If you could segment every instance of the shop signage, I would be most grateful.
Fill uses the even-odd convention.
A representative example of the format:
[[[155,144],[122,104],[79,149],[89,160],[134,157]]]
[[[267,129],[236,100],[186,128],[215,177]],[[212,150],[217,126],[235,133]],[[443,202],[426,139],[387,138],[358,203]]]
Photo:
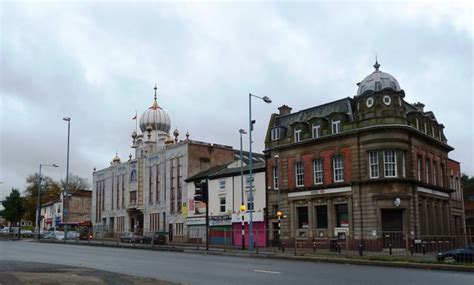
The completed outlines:
[[[296,192],[289,193],[288,196],[290,198],[295,197],[310,196],[328,194],[339,193],[348,192],[352,191],[350,186],[345,186],[347,187],[332,188],[315,190]]]

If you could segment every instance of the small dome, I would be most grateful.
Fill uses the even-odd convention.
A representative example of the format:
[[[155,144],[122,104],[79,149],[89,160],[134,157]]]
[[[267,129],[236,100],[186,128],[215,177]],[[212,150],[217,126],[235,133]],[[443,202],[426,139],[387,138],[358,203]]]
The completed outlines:
[[[118,162],[119,164],[121,160],[120,159],[118,156],[118,154],[116,154],[116,155],[112,160],[113,163]]]
[[[169,133],[171,127],[171,123],[169,115],[158,105],[156,97],[156,85],[155,88],[155,95],[153,105],[150,107],[141,115],[139,123],[141,131],[143,132],[147,131],[147,127],[151,126],[151,130],[155,130],[164,132]]]
[[[380,64],[376,61],[374,65],[375,71],[369,75],[363,80],[357,84],[359,87],[356,95],[360,95],[368,91],[379,91],[385,89],[391,89],[395,91],[400,91],[401,89],[399,84],[397,80],[391,75],[385,72],[379,71]]]

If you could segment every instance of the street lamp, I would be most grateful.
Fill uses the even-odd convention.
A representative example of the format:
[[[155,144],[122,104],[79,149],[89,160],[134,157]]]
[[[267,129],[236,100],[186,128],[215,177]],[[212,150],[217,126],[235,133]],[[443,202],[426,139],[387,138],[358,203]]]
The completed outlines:
[[[66,181],[64,193],[63,198],[63,212],[65,227],[65,240],[67,240],[67,227],[68,229],[67,222],[67,218],[68,210],[66,207],[67,205],[68,191],[69,165],[69,155],[70,135],[70,123],[71,119],[70,117],[66,117],[62,119],[68,122],[68,131],[67,148],[67,152],[66,173]]]
[[[253,220],[252,222],[253,216],[254,206],[252,186],[252,169],[253,165],[252,156],[252,138],[253,124],[256,122],[252,120],[251,105],[251,98],[254,97],[261,99],[268,104],[273,101],[267,96],[261,97],[249,93],[249,180],[250,178],[249,185],[249,202],[252,206],[252,209],[249,209],[250,213],[249,224],[249,229],[250,233],[249,240],[249,250],[253,252]]]
[[[244,217],[245,208],[244,201],[244,196],[243,175],[243,151],[242,140],[242,136],[247,133],[244,129],[240,129],[239,131],[240,135],[240,165],[241,175],[241,203],[240,210],[242,215],[242,219],[241,223],[242,227],[241,231],[242,233],[242,250],[246,249],[245,248],[245,232],[244,228],[245,224]]]
[[[46,166],[57,167],[59,166],[55,164],[40,164],[39,168],[38,183],[37,203],[36,220],[36,227],[37,239],[40,240],[40,229],[39,225],[40,219],[40,200],[41,184],[41,180],[42,180],[41,176],[41,172],[42,166]]]

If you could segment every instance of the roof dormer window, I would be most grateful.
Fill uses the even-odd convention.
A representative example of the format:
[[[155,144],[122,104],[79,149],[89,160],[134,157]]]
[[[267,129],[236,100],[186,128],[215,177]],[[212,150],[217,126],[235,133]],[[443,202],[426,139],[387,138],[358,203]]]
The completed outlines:
[[[377,91],[381,90],[381,82],[375,82],[375,91]]]
[[[275,140],[279,140],[281,136],[280,132],[280,128],[275,128],[271,130],[271,140],[273,141]]]
[[[332,134],[336,134],[340,133],[341,129],[341,121],[339,120],[332,120]]]
[[[319,138],[321,135],[321,131],[320,124],[315,123],[314,125],[313,123],[312,130],[312,137],[315,138]]]
[[[294,142],[300,142],[301,140],[301,129],[295,129],[294,132]]]

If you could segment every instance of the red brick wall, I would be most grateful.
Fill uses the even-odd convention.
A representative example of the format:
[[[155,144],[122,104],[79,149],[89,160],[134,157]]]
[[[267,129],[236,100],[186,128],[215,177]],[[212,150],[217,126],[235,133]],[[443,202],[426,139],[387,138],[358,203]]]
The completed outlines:
[[[289,157],[287,158],[288,172],[288,188],[294,188],[296,187],[295,176],[295,164],[296,160],[295,157]]]
[[[311,153],[308,154],[302,155],[302,157],[304,168],[304,184],[306,187],[310,186],[314,184],[313,162],[313,161],[315,158],[315,154]]]
[[[329,184],[333,183],[332,163],[332,158],[334,155],[334,150],[330,150],[326,151],[322,151],[320,154],[323,161],[323,170],[324,180],[324,184]]]
[[[352,162],[351,149],[350,147],[340,148],[340,153],[343,157],[344,163],[344,182],[351,182],[352,180]]]

